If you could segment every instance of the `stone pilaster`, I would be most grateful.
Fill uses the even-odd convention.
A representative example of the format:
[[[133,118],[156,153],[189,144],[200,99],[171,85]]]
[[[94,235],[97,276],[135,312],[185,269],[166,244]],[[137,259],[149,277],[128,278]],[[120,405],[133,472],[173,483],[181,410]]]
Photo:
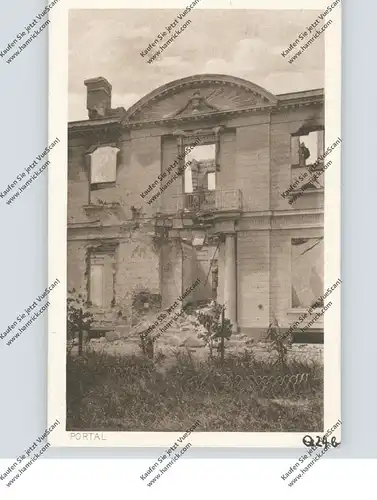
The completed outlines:
[[[237,325],[237,275],[236,268],[237,270],[236,257],[236,233],[230,233],[225,235],[225,254],[224,285],[224,293],[225,317],[229,319],[236,328]]]

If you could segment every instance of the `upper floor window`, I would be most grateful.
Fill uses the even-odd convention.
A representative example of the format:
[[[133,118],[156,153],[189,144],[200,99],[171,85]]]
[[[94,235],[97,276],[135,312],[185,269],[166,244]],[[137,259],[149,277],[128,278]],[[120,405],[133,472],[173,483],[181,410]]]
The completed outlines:
[[[296,166],[305,167],[313,164],[323,155],[324,149],[324,130],[315,130],[305,134],[301,133],[300,135],[293,135],[291,139],[292,165]]]
[[[90,155],[90,183],[91,189],[96,189],[113,186],[116,182],[117,166],[117,157],[119,150],[117,147],[111,146],[105,146],[95,149]]]
[[[191,164],[185,169],[184,182],[184,193],[192,193],[198,191],[214,190],[216,187],[216,155],[217,153],[216,144],[214,144],[198,145],[192,149],[189,146],[185,148],[185,162],[191,161]]]

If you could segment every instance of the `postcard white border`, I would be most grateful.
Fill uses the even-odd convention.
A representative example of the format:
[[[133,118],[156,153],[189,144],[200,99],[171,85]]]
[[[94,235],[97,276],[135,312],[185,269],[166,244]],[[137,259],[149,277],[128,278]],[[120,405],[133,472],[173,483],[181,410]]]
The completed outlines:
[[[161,447],[170,446],[181,433],[171,432],[99,432],[102,438],[97,440],[72,439],[71,432],[65,431],[66,413],[66,344],[67,194],[67,134],[68,112],[68,9],[129,9],[184,8],[190,4],[190,0],[139,0],[135,2],[128,0],[61,0],[50,10],[49,43],[49,144],[58,136],[61,142],[50,154],[51,165],[49,169],[48,232],[49,259],[48,264],[48,282],[52,283],[58,276],[61,283],[51,295],[48,316],[48,422],[52,423],[58,418],[61,423],[49,436],[49,442],[55,447]],[[325,339],[324,350],[325,382],[324,405],[324,429],[330,429],[341,417],[341,313],[340,286],[331,295],[332,306],[324,316]],[[326,136],[326,146],[341,135],[341,2],[331,13],[332,25],[325,33],[325,87],[326,91],[325,106],[325,129],[332,132]],[[341,220],[340,188],[341,184],[341,148],[337,148],[331,153],[332,166],[326,171],[325,210],[325,289],[340,278]],[[302,439],[306,432],[289,433],[193,432],[188,439],[194,447],[278,447],[303,448]],[[231,0],[201,0],[194,9],[221,9],[302,10],[303,0]],[[325,10],[334,0],[305,0],[305,10]],[[340,442],[340,428],[333,433]]]

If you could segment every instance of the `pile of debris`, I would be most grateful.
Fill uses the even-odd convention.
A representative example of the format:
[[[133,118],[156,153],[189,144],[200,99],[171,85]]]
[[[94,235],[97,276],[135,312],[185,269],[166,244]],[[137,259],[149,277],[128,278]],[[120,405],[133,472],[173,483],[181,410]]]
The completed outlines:
[[[198,323],[196,316],[191,314],[186,314],[184,311],[182,314],[172,321],[172,318],[167,318],[161,326],[156,329],[155,342],[157,348],[169,346],[170,347],[180,347],[195,348],[204,347],[204,341],[198,338],[201,333],[205,333],[204,327]],[[163,326],[171,322],[166,330]]]

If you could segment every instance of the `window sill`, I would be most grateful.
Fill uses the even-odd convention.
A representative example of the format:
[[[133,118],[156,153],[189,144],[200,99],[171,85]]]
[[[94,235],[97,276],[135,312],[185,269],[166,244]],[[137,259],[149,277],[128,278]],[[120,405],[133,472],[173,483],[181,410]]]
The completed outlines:
[[[320,163],[314,166],[314,164],[308,164],[304,165],[296,164],[291,164],[291,168],[294,169],[299,169],[305,168],[310,172],[314,172],[323,168],[324,164],[323,162]]]
[[[293,201],[303,196],[311,194],[323,194],[324,192],[324,188],[309,188],[307,189],[297,189],[293,191],[291,191],[287,197],[288,200],[293,200]]]

